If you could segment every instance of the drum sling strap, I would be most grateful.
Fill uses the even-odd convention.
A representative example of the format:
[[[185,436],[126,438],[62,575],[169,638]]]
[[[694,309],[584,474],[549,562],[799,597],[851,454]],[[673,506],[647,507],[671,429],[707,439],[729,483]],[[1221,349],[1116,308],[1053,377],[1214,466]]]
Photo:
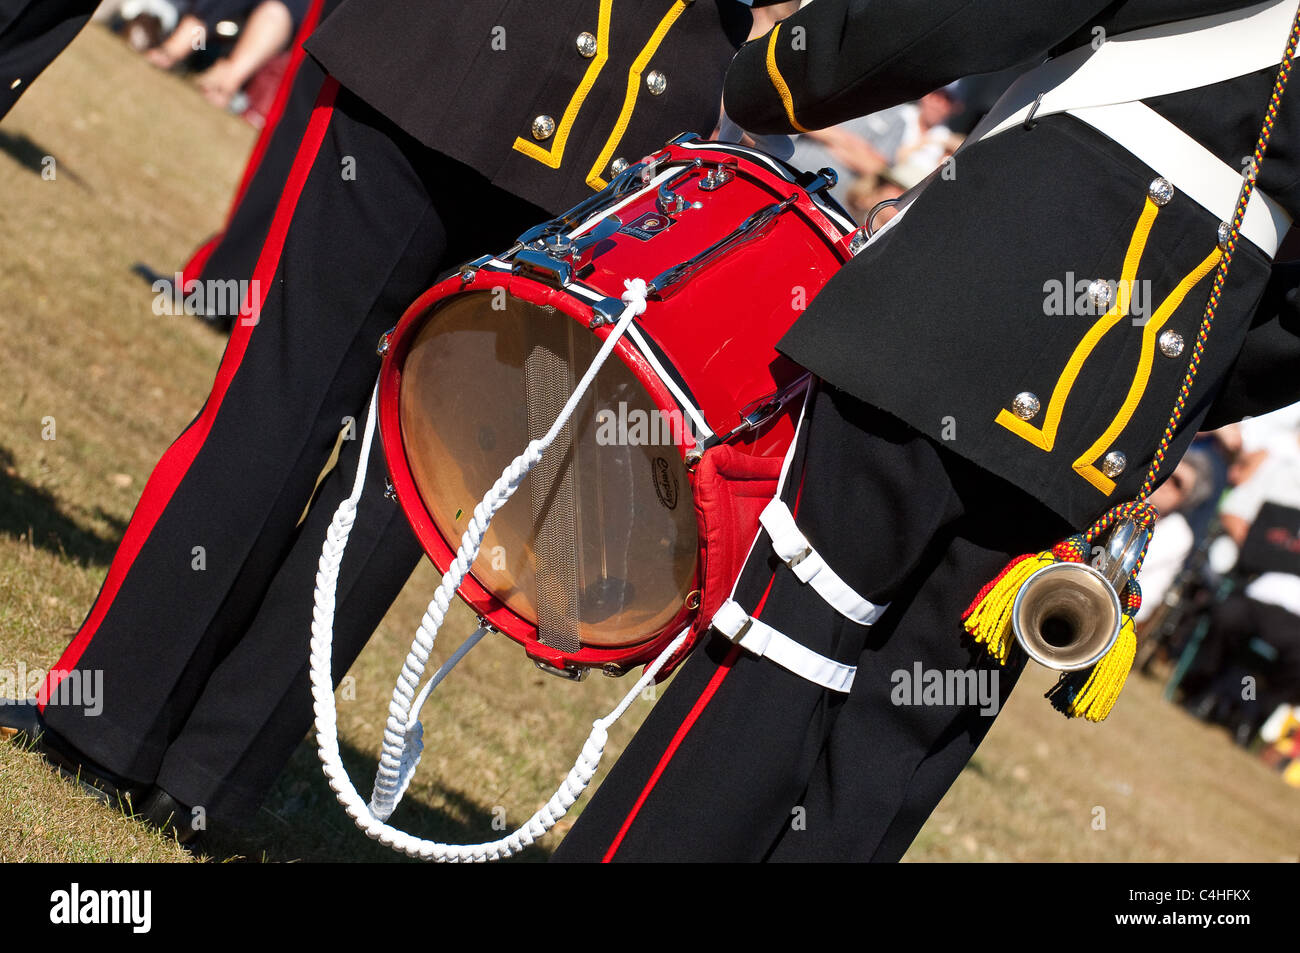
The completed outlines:
[[[1067,114],[1089,125],[1130,152],[1223,222],[1231,222],[1244,172],[1227,165],[1191,137],[1141,101],[1220,83],[1279,64],[1283,54],[1281,45],[1295,15],[1294,0],[1271,0],[1240,10],[1162,24],[1122,34],[1064,53],[1019,76],[954,154],[953,159],[985,139],[1055,114]],[[1255,189],[1238,233],[1272,258],[1291,224],[1291,216],[1269,197]],[[899,225],[912,201],[939,175],[942,168],[896,200],[897,215],[870,236],[875,240]]]
[[[1224,223],[1231,220],[1241,187],[1243,170],[1226,165],[1187,134],[1140,101],[1220,83],[1280,64],[1283,44],[1296,12],[1295,0],[1272,0],[1245,9],[1153,26],[1070,51],[1022,75],[999,100],[963,144],[963,149],[984,139],[1054,114],[1064,113],[1084,122],[1119,144]],[[1275,201],[1255,190],[1239,232],[1271,258],[1291,224],[1291,217]]]

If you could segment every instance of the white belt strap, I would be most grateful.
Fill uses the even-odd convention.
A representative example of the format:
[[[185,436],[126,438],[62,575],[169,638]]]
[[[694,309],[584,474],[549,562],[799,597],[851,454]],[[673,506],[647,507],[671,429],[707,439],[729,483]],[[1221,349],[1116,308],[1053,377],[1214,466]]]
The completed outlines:
[[[1244,9],[1156,25],[1109,38],[1097,46],[1087,45],[1054,58],[1018,78],[970,136],[977,140],[1023,123],[1030,115],[1043,116],[1080,108],[1143,100],[1223,82],[1280,63],[1296,9],[1295,0],[1271,0]]]
[[[760,516],[760,523],[769,535],[774,550],[801,582],[810,585],[824,601],[847,619],[861,625],[872,625],[886,609],[888,605],[877,605],[863,598],[838,576],[815,550],[798,528],[788,507],[779,497],[771,501]]]
[[[852,686],[856,673],[856,667],[843,664],[812,651],[788,636],[763,622],[750,616],[738,603],[729,599],[718,610],[711,622],[712,627],[749,652],[769,660],[805,679],[833,691],[847,694]]]
[[[1211,85],[1279,64],[1296,10],[1296,0],[1271,0],[1244,9],[1153,26],[1107,39],[1097,47],[1085,46],[1048,61],[1018,78],[967,139],[967,147],[1027,121],[1065,112],[1091,125],[1133,154],[1222,221],[1230,221],[1241,189],[1243,170],[1227,166],[1171,123],[1141,104],[1141,100]],[[1272,258],[1292,221],[1283,209],[1257,189],[1252,195],[1241,234]]]
[[[1242,170],[1233,170],[1175,125],[1141,102],[1132,102],[1113,105],[1069,110],[1069,114],[1087,123],[1121,145],[1222,222],[1231,222],[1243,183]],[[1240,234],[1272,258],[1291,225],[1291,216],[1269,197],[1257,190],[1251,196]]]

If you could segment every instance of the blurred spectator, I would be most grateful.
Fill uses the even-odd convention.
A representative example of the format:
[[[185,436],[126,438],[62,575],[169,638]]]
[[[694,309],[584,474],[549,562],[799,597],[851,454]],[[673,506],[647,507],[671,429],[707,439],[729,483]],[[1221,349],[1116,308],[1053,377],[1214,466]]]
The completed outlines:
[[[1300,575],[1263,566],[1264,570],[1243,588],[1212,609],[1209,629],[1184,683],[1194,710],[1203,716],[1211,714],[1216,688],[1223,689],[1222,680],[1258,641],[1273,658],[1270,664],[1245,663],[1249,674],[1259,674],[1265,669],[1266,692],[1261,691],[1258,708],[1269,714],[1279,703],[1300,703]],[[1293,429],[1285,440],[1270,437],[1270,449],[1260,451],[1266,456],[1254,465],[1252,473],[1226,497],[1220,510],[1223,530],[1242,548],[1266,503],[1300,511],[1300,437]]]
[[[1147,621],[1162,603],[1168,591],[1181,572],[1196,543],[1195,533],[1183,513],[1196,509],[1211,494],[1213,479],[1210,462],[1205,451],[1189,450],[1170,476],[1149,498],[1161,515],[1155,526],[1149,548],[1143,563],[1140,580],[1143,598],[1141,607],[1134,620],[1139,623]]]
[[[1197,546],[1201,545],[1210,531],[1212,525],[1217,525],[1218,510],[1222,495],[1230,486],[1229,471],[1238,451],[1239,441],[1221,431],[1198,434],[1187,453],[1198,455],[1200,462],[1205,468],[1205,495],[1198,504],[1184,506],[1182,512],[1194,534]]]
[[[170,0],[124,0],[115,11],[123,22],[123,34],[130,46],[138,52],[143,52],[155,46],[176,29],[181,15],[180,6]],[[97,19],[110,4],[104,4],[96,14]]]
[[[929,93],[916,102],[903,104],[826,129],[810,132],[797,138],[791,162],[796,168],[815,171],[824,167],[834,168],[840,180],[830,193],[861,221],[866,211],[878,203],[865,204],[867,195],[879,189],[890,198],[902,193],[892,191],[903,182],[902,189],[909,188],[934,170],[961,142],[943,123],[958,106],[952,86]],[[896,174],[885,179],[892,168]]]
[[[890,169],[878,176],[863,176],[853,182],[841,203],[857,222],[865,222],[868,214],[881,203],[899,198],[911,186],[897,180],[891,173]],[[892,210],[887,209],[882,211],[873,219],[873,226],[877,228],[882,227],[892,216]]]
[[[1262,450],[1283,454],[1298,454],[1300,450],[1294,435],[1300,431],[1300,402],[1262,416],[1247,418],[1238,425],[1243,452],[1251,453]]]
[[[308,6],[308,0],[197,0],[166,39],[146,53],[149,61],[160,68],[169,69],[183,62],[196,52],[207,47],[209,31],[214,31],[220,23],[247,16],[234,45],[228,54],[218,59],[198,77],[197,82],[206,99],[214,105],[225,108],[256,72],[287,47]]]

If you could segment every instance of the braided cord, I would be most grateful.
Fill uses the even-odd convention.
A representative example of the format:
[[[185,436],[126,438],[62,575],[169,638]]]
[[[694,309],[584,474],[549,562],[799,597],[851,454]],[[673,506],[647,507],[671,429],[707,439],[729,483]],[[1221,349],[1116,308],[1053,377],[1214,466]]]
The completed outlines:
[[[338,575],[366,480],[366,470],[376,426],[378,386],[372,394],[351,494],[340,503],[327,531],[316,576],[309,672],[319,755],[325,775],[340,804],[365,835],[411,857],[442,862],[479,862],[510,857],[538,840],[570,809],[593,779],[606,745],[609,730],[687,639],[689,628],[677,636],[648,667],[633,688],[609,714],[595,722],[578,758],[553,796],[514,832],[490,842],[466,845],[447,844],[417,837],[386,823],[407,789],[423,752],[423,728],[417,716],[429,692],[485,631],[481,628],[436,672],[422,692],[417,689],[451,600],[472,565],[494,513],[503,506],[562,430],[625,330],[646,308],[646,283],[640,279],[626,280],[625,309],[545,437],[530,442],[478,504],[458,550],[422,620],[393,692],[372,799],[368,804],[354,787],[341,757],[331,668]]]
[[[1281,100],[1288,83],[1294,56],[1300,41],[1300,8],[1294,20],[1253,155],[1245,174],[1220,263],[1216,270],[1203,318],[1199,327],[1189,364],[1174,405],[1137,497],[1107,511],[1083,534],[1090,544],[1118,522],[1128,519],[1149,530],[1159,513],[1147,499],[1153,491],[1186,408],[1189,396],[1198,373],[1226,280],[1237,247],[1240,230],[1278,114]],[[1145,547],[1129,581],[1132,586],[1147,552]]]

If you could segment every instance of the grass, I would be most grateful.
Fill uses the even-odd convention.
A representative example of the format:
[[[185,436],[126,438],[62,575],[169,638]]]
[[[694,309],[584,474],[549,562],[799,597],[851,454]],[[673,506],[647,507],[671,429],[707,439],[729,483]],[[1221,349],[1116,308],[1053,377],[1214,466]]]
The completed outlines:
[[[208,107],[188,81],[156,72],[102,29],[91,26],[45,74],[0,128],[0,337],[0,644],[0,674],[52,665],[88,610],[152,464],[201,406],[225,340],[190,319],[153,315],[151,289],[131,270],[138,262],[169,275],[221,221],[255,133],[242,122]],[[908,860],[1297,860],[1300,797],[1251,756],[1159,699],[1158,685],[1135,678],[1110,721],[1101,727],[1065,721],[1038,698],[1051,677],[1035,670],[1007,706],[980,752],[949,793],[908,853]],[[425,708],[427,754],[396,821],[409,830],[447,839],[487,839],[500,807],[513,827],[549,797],[595,719],[629,686],[597,675],[577,686],[538,673],[513,644],[495,637],[474,651]],[[353,829],[320,776],[313,744],[303,742],[251,830],[210,832],[197,856],[93,801],[26,751],[0,744],[0,861],[385,860],[395,857]],[[349,769],[360,790],[368,790],[391,682],[436,579],[427,563],[416,574],[353,670],[355,698],[340,700],[340,732]],[[612,763],[651,703],[639,702],[614,732],[606,761]],[[435,662],[470,629],[470,613],[457,609],[435,654]],[[553,833],[528,855],[540,860],[558,840]],[[1106,829],[1094,828],[1102,807]]]

